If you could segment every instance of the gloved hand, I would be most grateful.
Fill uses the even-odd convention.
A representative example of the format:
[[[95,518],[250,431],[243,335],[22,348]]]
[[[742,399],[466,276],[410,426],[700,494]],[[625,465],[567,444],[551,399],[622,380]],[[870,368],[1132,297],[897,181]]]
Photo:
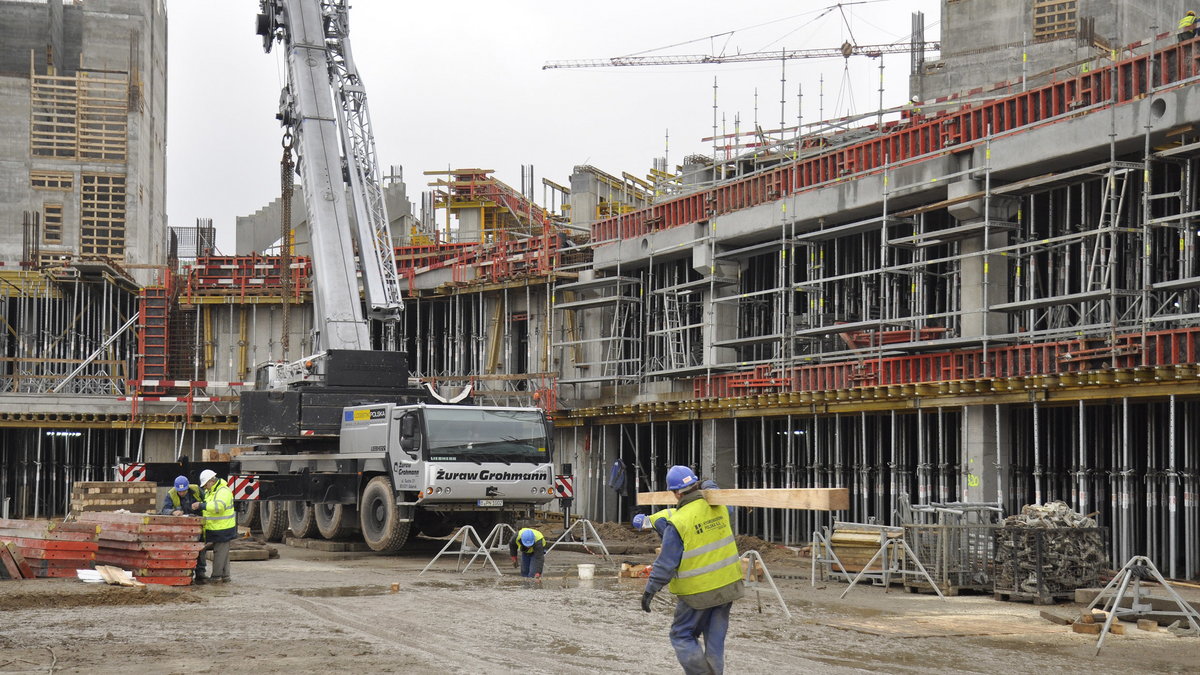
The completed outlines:
[[[651,602],[654,597],[655,593],[649,591],[645,591],[642,598],[641,604],[642,610],[648,613],[651,612]]]
[[[513,568],[519,568],[518,558],[516,556],[512,556],[511,561]]]

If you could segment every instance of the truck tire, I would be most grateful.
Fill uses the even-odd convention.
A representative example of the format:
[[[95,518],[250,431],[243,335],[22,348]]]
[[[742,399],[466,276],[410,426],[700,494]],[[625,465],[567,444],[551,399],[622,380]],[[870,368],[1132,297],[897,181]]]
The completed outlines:
[[[287,514],[288,528],[296,538],[311,538],[317,533],[314,511],[312,505],[302,501],[288,501],[287,506]]]
[[[358,515],[353,504],[315,504],[313,508],[317,528],[322,537],[331,540],[344,539],[358,532]]]
[[[378,552],[391,553],[397,552],[406,544],[411,522],[401,521],[392,487],[387,476],[376,476],[369,481],[360,500],[359,516],[363,539],[371,549]]]
[[[263,535],[266,540],[272,542],[279,542],[283,540],[287,527],[285,502],[270,500],[261,504],[260,511]]]
[[[260,514],[260,502],[256,500],[248,500],[245,506],[245,510],[238,513],[237,522],[239,526],[248,528],[251,532],[261,529]]]

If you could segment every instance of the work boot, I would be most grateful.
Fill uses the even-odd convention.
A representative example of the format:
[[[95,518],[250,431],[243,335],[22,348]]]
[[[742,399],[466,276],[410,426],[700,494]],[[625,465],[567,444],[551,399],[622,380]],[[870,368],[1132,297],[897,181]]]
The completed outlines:
[[[203,585],[209,583],[209,580],[205,577],[201,576],[197,576],[192,580],[192,585]]]

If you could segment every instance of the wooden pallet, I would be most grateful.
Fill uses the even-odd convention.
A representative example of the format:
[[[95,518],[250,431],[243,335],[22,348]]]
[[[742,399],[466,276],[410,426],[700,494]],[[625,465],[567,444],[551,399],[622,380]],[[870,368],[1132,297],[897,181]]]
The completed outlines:
[[[103,481],[76,482],[72,487],[71,500],[72,514],[77,516],[86,512],[128,510],[134,512],[142,512],[155,509],[157,502],[157,483],[145,482]]]

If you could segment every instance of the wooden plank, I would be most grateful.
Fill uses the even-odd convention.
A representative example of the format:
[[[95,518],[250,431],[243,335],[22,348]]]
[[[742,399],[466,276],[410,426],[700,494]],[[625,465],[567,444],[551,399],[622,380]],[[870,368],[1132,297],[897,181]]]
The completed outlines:
[[[170,525],[146,525],[135,523],[105,523],[101,525],[100,538],[104,538],[106,534],[114,531],[144,534],[146,539],[152,539],[159,534],[189,534],[198,536],[201,531],[201,523],[198,518],[178,517],[171,516],[176,519],[176,524]]]
[[[180,516],[148,514],[128,514],[104,512],[89,512],[79,515],[78,521],[88,523],[130,523],[150,525],[178,525]]]
[[[119,556],[107,555],[97,558],[97,564],[117,565],[127,569],[136,568],[140,570],[154,569],[189,570],[194,569],[197,561],[196,555],[188,559],[170,559],[150,560],[135,556]],[[135,570],[134,574],[147,574],[147,572],[139,572]]]
[[[19,547],[19,551],[24,557],[42,560],[63,560],[90,561],[95,559],[96,551],[59,551],[25,547]]]
[[[76,541],[95,542],[97,538],[97,532],[48,532],[36,530],[24,530],[9,528],[0,528],[0,540],[9,540],[20,538],[43,541]]]
[[[100,542],[111,541],[130,541],[189,542],[196,541],[198,534],[197,532],[185,533],[164,533],[146,534],[134,532],[108,531],[103,531],[100,535]]]
[[[715,505],[813,510],[844,510],[849,508],[849,488],[802,488],[800,489],[730,489],[700,490],[705,499],[710,505]],[[678,501],[673,492],[659,492],[637,493],[637,505],[675,505]]]
[[[142,576],[137,579],[146,584],[167,585],[180,586],[187,585],[191,585],[193,577],[189,576],[169,577],[163,576]]]
[[[15,538],[0,537],[0,544],[9,543],[17,547],[51,550],[68,551],[95,551],[98,547],[98,543],[93,541],[49,540],[14,537]]]
[[[198,551],[204,547],[204,542],[195,541],[175,542],[126,541],[104,541],[100,548],[118,550],[143,551]]]
[[[197,560],[200,548],[191,549],[157,550],[122,549],[102,549],[97,552],[97,560],[121,557],[137,558],[141,560]],[[231,551],[231,560],[235,560],[232,556],[236,551]]]

